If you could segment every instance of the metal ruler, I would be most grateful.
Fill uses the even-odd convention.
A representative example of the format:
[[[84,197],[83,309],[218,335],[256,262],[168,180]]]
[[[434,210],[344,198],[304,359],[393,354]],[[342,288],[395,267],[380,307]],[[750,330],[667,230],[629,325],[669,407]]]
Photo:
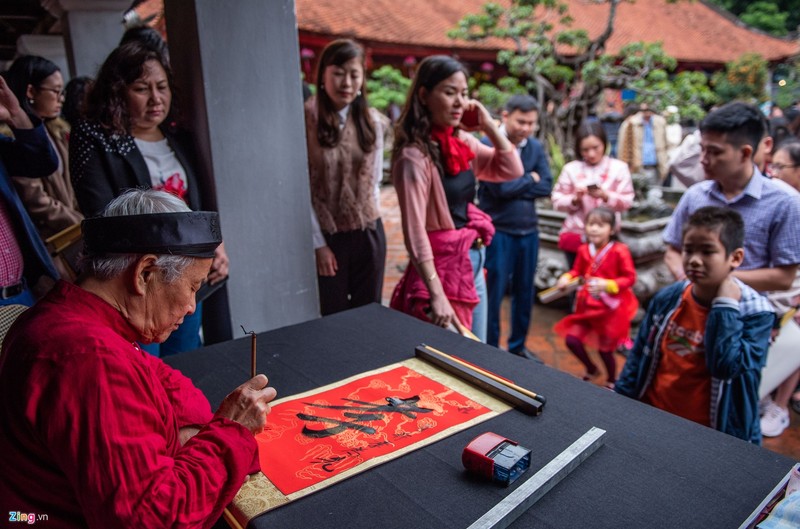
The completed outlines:
[[[502,529],[507,527],[520,516],[603,444],[603,437],[607,431],[593,427],[587,432],[484,515],[467,529]]]

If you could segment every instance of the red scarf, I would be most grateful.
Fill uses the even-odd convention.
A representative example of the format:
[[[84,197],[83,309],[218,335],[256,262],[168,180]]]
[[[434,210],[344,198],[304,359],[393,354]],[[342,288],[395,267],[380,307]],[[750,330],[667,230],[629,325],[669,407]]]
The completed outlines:
[[[431,132],[431,138],[439,144],[440,149],[446,172],[450,175],[456,175],[469,168],[469,161],[475,157],[474,153],[465,142],[453,135],[453,127],[447,127],[445,128],[434,125]]]

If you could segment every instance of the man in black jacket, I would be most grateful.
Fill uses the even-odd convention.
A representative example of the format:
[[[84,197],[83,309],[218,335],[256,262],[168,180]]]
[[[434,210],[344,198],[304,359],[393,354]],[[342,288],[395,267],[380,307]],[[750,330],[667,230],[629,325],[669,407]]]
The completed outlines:
[[[488,315],[487,344],[498,346],[500,330],[500,306],[510,280],[511,288],[511,334],[508,341],[508,352],[529,358],[536,356],[525,348],[525,340],[529,326],[534,299],[534,279],[538,258],[539,236],[535,199],[550,196],[553,181],[545,152],[540,142],[531,136],[538,120],[538,105],[536,100],[528,95],[516,95],[509,99],[502,114],[503,123],[501,130],[517,148],[523,163],[524,173],[517,179],[502,183],[479,183],[479,207],[492,217],[496,230],[492,243],[487,249],[486,267],[487,271]],[[490,146],[488,139],[484,138],[483,142]]]

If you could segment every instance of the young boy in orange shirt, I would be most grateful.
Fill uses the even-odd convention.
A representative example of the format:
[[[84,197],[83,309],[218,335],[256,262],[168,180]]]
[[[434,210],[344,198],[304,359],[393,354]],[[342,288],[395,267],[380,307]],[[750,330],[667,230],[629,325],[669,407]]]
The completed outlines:
[[[775,315],[767,299],[730,274],[743,262],[744,225],[740,214],[729,208],[703,207],[690,216],[683,230],[682,261],[688,279],[662,289],[653,298],[615,389],[619,393],[756,444],[761,442],[758,408],[758,389]]]

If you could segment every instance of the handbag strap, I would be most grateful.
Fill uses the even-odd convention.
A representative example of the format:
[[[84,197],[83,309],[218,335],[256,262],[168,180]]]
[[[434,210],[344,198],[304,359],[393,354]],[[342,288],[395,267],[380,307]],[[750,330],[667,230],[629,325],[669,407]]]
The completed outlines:
[[[593,244],[589,244],[589,251],[593,259],[590,269],[590,274],[594,274],[600,266],[614,244],[614,241],[611,241],[607,244],[598,252]]]

